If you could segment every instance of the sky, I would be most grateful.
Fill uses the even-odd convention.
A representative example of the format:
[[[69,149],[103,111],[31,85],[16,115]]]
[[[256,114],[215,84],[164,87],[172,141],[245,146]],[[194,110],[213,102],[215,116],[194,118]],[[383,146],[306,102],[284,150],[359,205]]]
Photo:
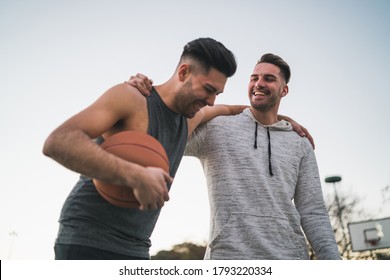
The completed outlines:
[[[0,0],[0,125],[2,133],[0,140],[1,157],[0,218],[0,259],[49,260],[54,258],[53,247],[58,228],[58,219],[62,205],[79,176],[42,154],[42,146],[49,133],[64,121],[90,104],[111,86],[122,82],[138,72],[146,74],[158,85],[169,79],[174,71],[183,47],[187,42],[200,37],[211,37],[221,42],[236,55],[239,70],[227,82],[224,93],[218,96],[216,104],[248,104],[247,89],[250,74],[261,55],[268,52],[278,54],[288,62],[292,70],[289,94],[283,99],[279,112],[291,117],[307,128],[315,139],[316,153],[324,195],[332,195],[333,187],[323,181],[328,176],[339,175],[343,180],[336,185],[337,191],[361,198],[360,205],[366,215],[355,217],[355,221],[390,217],[390,189],[390,164],[390,117],[389,113],[390,93],[386,85],[390,75],[389,28],[390,2],[385,0],[273,1],[254,0],[142,1],[88,1]],[[205,243],[208,238],[209,214],[207,189],[201,166],[197,158],[185,157],[182,161],[170,193],[170,201],[164,206],[152,237],[151,254],[184,242]]]

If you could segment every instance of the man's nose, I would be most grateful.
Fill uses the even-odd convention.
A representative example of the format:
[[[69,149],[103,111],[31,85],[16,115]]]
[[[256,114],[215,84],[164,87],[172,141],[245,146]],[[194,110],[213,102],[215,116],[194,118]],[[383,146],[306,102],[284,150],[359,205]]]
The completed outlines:
[[[263,87],[262,80],[260,79],[256,81],[255,86],[258,90],[259,89]]]
[[[211,95],[213,96],[209,96],[206,100],[207,105],[209,106],[213,106],[215,102],[216,96],[217,95]]]

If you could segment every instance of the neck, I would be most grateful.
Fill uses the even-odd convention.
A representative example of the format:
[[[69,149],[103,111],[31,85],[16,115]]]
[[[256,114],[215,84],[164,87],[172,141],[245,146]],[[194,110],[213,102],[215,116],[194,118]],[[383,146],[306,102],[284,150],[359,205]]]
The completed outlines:
[[[268,111],[262,111],[251,106],[250,109],[253,115],[258,122],[264,125],[270,125],[274,124],[278,122],[277,113],[277,108],[275,107]]]
[[[176,91],[175,87],[173,87],[173,83],[172,83],[169,81],[165,83],[154,87],[167,107],[173,111],[175,112],[176,110],[175,105],[174,107],[175,102],[174,98],[175,96],[174,92]]]

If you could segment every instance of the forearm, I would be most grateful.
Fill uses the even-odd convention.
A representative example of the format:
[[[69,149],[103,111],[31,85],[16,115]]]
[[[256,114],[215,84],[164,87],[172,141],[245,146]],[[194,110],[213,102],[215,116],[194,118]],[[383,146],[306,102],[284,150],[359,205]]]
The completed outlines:
[[[297,204],[301,218],[301,226],[318,259],[341,259],[335,239],[334,233],[329,218],[328,213],[324,204],[321,190],[317,192],[317,196],[312,195],[308,200],[306,205],[302,206],[300,201],[298,206]]]
[[[291,122],[295,121],[293,119],[287,116],[278,114],[277,117],[277,118],[280,122],[280,120],[285,120],[291,123]]]
[[[341,256],[335,239],[334,233],[329,220],[328,216],[323,216],[313,215],[311,216],[303,217],[301,223],[302,221],[302,227],[307,238],[316,255],[317,259],[324,260],[340,260]]]
[[[224,115],[235,115],[241,113],[245,108],[249,107],[245,105],[225,105],[219,104],[211,107],[206,107],[201,110],[204,110],[204,115],[200,123],[201,124],[206,122],[212,119],[217,116]]]
[[[241,113],[245,108],[249,107],[245,105],[225,105],[219,104],[211,107],[207,106],[203,108],[196,114],[194,118],[190,119],[188,119],[188,127],[189,137],[195,129],[200,125],[218,116],[223,115],[235,115]]]
[[[56,132],[49,136],[44,145],[43,153],[67,168],[73,171],[84,175],[93,178],[114,184],[119,185],[131,186],[135,184],[137,180],[137,176],[143,167],[126,161],[106,152],[86,135],[83,131],[73,130],[68,131],[64,130]]]

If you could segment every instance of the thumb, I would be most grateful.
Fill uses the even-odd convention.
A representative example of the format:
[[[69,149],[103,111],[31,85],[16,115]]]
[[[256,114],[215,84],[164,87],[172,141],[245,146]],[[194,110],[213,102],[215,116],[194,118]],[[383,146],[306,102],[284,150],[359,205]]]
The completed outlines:
[[[172,184],[173,180],[173,179],[169,174],[168,172],[164,172],[163,175],[164,175],[164,179],[166,183]]]

